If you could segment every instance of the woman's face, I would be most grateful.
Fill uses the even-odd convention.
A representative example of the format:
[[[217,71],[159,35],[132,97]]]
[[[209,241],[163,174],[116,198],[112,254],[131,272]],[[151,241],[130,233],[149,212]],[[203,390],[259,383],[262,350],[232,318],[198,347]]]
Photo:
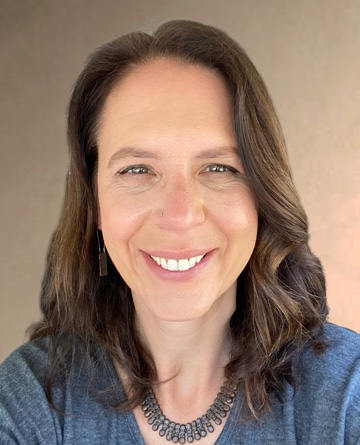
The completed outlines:
[[[236,148],[236,141],[232,120],[229,94],[223,80],[216,73],[204,68],[167,59],[161,59],[137,67],[120,82],[107,99],[100,124],[98,139],[99,159],[98,172],[99,226],[103,233],[106,249],[118,271],[131,289],[136,309],[166,320],[179,321],[198,319],[222,303],[235,308],[236,281],[252,254],[257,236],[257,209],[243,174],[243,167]]]

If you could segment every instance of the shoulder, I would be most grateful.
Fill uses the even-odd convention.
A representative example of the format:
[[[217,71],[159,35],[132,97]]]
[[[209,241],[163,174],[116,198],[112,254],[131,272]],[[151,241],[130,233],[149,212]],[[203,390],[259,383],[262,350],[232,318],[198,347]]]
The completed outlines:
[[[326,323],[325,328],[326,342],[327,346],[324,353],[320,354],[315,353],[312,349],[305,349],[302,353],[297,364],[297,369],[300,380],[300,387],[329,394],[339,391],[345,391],[345,387],[359,387],[360,381],[360,335],[355,332],[345,328],[340,327],[330,323]]]
[[[43,392],[43,387],[46,367],[48,343],[48,339],[43,339],[35,343],[29,342],[16,349],[0,366],[0,406],[8,406],[14,403],[14,394],[22,394],[23,403],[27,401],[26,396],[34,392]]]
[[[39,380],[43,380],[45,371],[48,349],[48,339],[44,338],[36,342],[28,342],[16,349],[4,362],[0,364],[0,381],[8,383],[14,383],[16,386],[23,383],[18,378],[19,373],[26,378],[36,378]]]
[[[322,437],[322,434],[327,434],[331,431],[334,437],[338,435],[345,437],[345,443],[356,443],[360,436],[360,335],[348,329],[328,323],[324,326],[328,346],[323,354],[317,354],[311,350],[305,350],[301,355],[298,365],[299,382],[294,399],[295,409],[303,425],[311,425],[306,432],[309,436],[309,443],[313,443],[310,439],[311,433],[315,437]]]
[[[360,335],[353,331],[327,322],[324,329],[327,347],[323,354],[317,354],[311,350],[306,350],[302,353],[300,361],[302,368],[309,376],[313,373],[319,373],[331,380],[333,378],[336,380],[344,378],[351,375],[360,377]]]
[[[47,354],[47,339],[33,343],[27,343],[16,350],[0,365],[0,443],[8,444],[43,443],[57,443],[54,427],[54,420],[46,399],[44,391],[44,383]]]
[[[360,335],[354,331],[344,327],[341,327],[331,323],[325,323],[325,333],[329,340],[330,350],[334,348],[339,347],[349,352],[354,353],[358,356],[360,355]],[[355,349],[350,346],[355,346]],[[349,346],[351,347],[349,350]]]
[[[118,435],[125,438],[125,443],[134,443],[132,423],[130,414],[119,415],[108,407],[114,400],[125,397],[115,370],[110,359],[98,344],[94,344],[92,360],[96,365],[90,370],[85,366],[85,362],[79,357],[75,358],[73,367],[68,379],[59,379],[60,384],[54,385],[52,393],[57,411],[50,406],[46,397],[44,386],[50,340],[46,338],[39,341],[26,343],[11,354],[0,366],[0,444],[13,445],[44,445],[60,443],[66,445],[95,443],[99,444],[115,442]]]

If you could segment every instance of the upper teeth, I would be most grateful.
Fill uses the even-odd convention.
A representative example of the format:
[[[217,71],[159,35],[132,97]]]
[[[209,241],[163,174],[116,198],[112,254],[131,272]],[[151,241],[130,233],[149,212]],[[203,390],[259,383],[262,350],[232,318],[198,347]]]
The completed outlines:
[[[157,262],[157,264],[163,268],[164,269],[172,271],[185,271],[193,267],[198,263],[199,263],[204,256],[205,255],[200,255],[198,256],[192,257],[188,259],[178,259],[180,260],[172,259],[167,259],[159,257],[151,256],[152,259]]]

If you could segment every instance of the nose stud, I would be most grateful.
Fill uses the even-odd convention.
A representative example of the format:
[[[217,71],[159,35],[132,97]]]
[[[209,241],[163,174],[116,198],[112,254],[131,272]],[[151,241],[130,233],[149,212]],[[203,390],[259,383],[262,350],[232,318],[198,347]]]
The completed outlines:
[[[160,215],[160,217],[163,217],[163,212],[161,212]]]

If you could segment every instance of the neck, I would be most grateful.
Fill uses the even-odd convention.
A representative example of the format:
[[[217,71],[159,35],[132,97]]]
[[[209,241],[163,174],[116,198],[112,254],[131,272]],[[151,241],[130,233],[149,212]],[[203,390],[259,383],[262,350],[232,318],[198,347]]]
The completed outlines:
[[[230,340],[229,321],[236,308],[236,285],[227,294],[217,299],[210,309],[202,316],[193,320],[172,322],[155,317],[144,305],[135,303],[137,327],[143,341],[154,359],[159,385],[155,385],[153,389],[163,412],[170,418],[182,423],[191,421],[206,413],[213,402],[225,380],[224,369],[229,360]],[[134,411],[137,421],[145,424],[143,431],[147,431],[148,426],[140,405]],[[119,365],[115,365],[126,390],[127,377]],[[221,428],[217,428],[217,435],[221,433]]]
[[[190,387],[201,380],[205,386],[211,381],[223,380],[223,369],[229,358],[229,321],[235,309],[235,293],[233,289],[229,294],[220,297],[205,314],[195,320],[179,321],[174,322],[161,319],[154,316],[144,308],[136,308],[138,328],[144,342],[149,349],[155,362],[159,381],[161,382],[172,379],[178,383],[185,382]]]

